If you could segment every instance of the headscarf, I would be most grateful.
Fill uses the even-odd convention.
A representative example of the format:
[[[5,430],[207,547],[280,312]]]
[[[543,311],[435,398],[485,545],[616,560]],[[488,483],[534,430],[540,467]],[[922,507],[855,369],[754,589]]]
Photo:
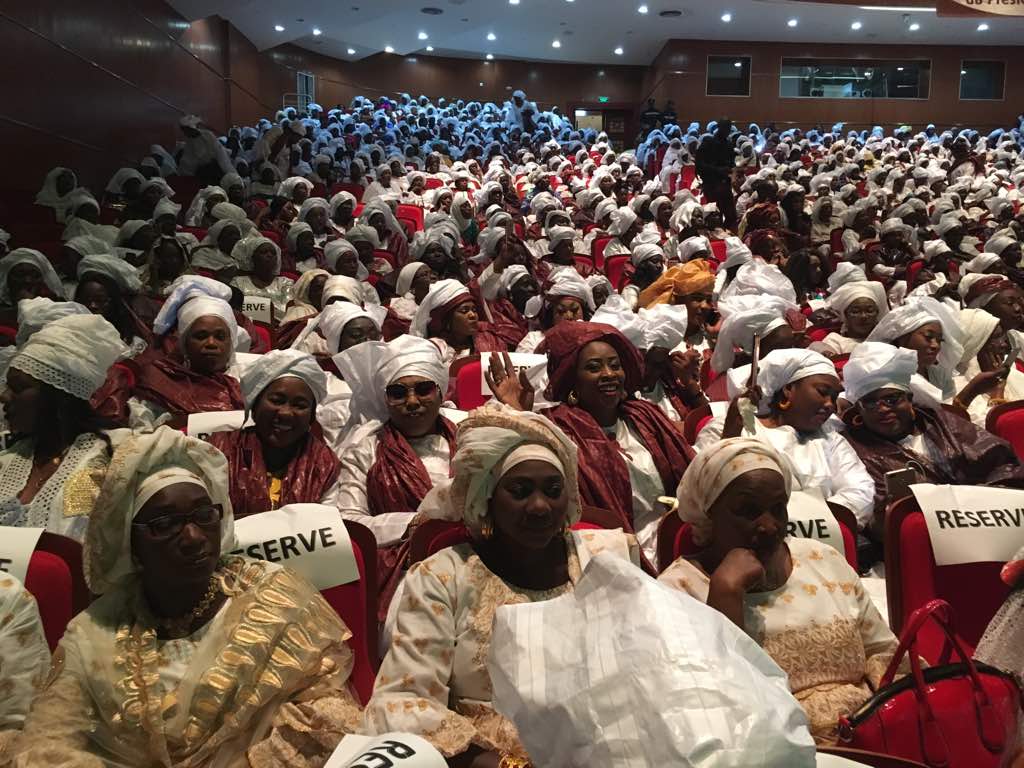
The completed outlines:
[[[830,292],[834,292],[844,285],[850,282],[865,282],[867,279],[864,269],[860,266],[849,262],[840,262],[828,279],[828,287]]]
[[[660,257],[664,260],[665,253],[663,249],[658,245],[651,243],[635,244],[631,250],[631,262],[635,268],[648,261]]]
[[[642,307],[650,307],[660,304],[671,304],[680,302],[686,297],[693,294],[710,292],[714,285],[715,276],[706,260],[698,259],[669,269],[653,283],[641,292],[639,302]]]
[[[291,345],[291,349],[299,349],[312,332],[319,329],[325,339],[329,351],[332,355],[338,352],[340,344],[340,339],[348,322],[358,318],[369,318],[374,324],[379,332],[382,328],[384,320],[387,315],[387,309],[378,305],[363,309],[359,304],[347,302],[336,302],[326,306],[315,318],[309,321],[304,329]]]
[[[321,208],[330,215],[330,205],[326,199],[318,197],[308,197],[301,205],[298,214],[298,221],[305,222],[308,215],[313,209]]]
[[[300,379],[308,386],[316,403],[323,402],[327,393],[327,379],[324,371],[310,354],[296,349],[274,350],[259,356],[245,368],[240,378],[240,385],[247,410],[251,410],[261,393],[271,384],[279,379],[289,377]]]
[[[726,248],[726,256],[725,261],[721,264],[721,269],[726,270],[733,267],[737,267],[752,261],[754,257],[748,246],[738,237],[730,236],[725,238]]]
[[[477,536],[488,518],[488,504],[502,476],[517,465],[530,460],[542,461],[556,468],[565,478],[564,488],[569,497],[566,523],[571,525],[579,521],[582,513],[578,487],[577,448],[557,426],[543,416],[530,412],[519,411],[500,405],[489,405],[473,411],[459,426],[456,441],[458,447],[451,461],[452,480],[436,485],[425,497],[418,511],[430,517],[462,522]]]
[[[755,438],[737,437],[724,439],[699,452],[686,469],[677,489],[678,513],[683,522],[691,525],[694,544],[704,547],[711,542],[711,528],[710,510],[726,488],[738,477],[756,470],[769,470],[780,474],[784,480],[787,500],[792,490],[792,476],[785,460],[769,443]]]
[[[12,302],[8,287],[8,277],[11,270],[19,264],[30,264],[37,268],[42,275],[43,281],[53,298],[60,300],[65,298],[63,285],[49,260],[39,251],[27,248],[18,248],[0,258],[0,304],[8,305]]]
[[[965,304],[970,308],[983,308],[1002,291],[1016,286],[1005,277],[1000,275],[989,275],[981,273],[966,273],[961,279],[957,289]]]
[[[326,280],[322,294],[322,304],[325,308],[331,298],[340,297],[358,306],[363,306],[363,296],[360,282],[353,278],[340,275],[332,275]]]
[[[123,441],[116,449],[106,472],[89,523],[83,550],[83,566],[86,583],[93,594],[106,593],[135,576],[137,568],[132,552],[132,522],[144,503],[162,489],[180,483],[199,484],[205,488],[212,502],[223,509],[220,530],[220,555],[224,556],[235,549],[234,520],[228,490],[229,477],[228,464],[222,453],[207,443],[166,426],[160,426],[153,432],[135,433]]]
[[[865,341],[856,346],[843,370],[844,398],[855,405],[866,395],[883,388],[892,388],[907,392],[911,391],[911,380],[917,372],[918,364],[917,354],[912,350],[896,347],[887,343],[874,341]]]
[[[166,334],[175,323],[179,337],[179,344],[183,345],[189,329],[196,320],[204,316],[214,316],[223,320],[230,332],[232,349],[236,349],[239,333],[236,318],[230,305],[231,289],[226,285],[218,281],[198,275],[187,275],[177,278],[172,284],[168,296],[154,321],[153,330],[159,336]]]
[[[612,222],[608,229],[608,234],[618,237],[622,235],[637,221],[638,217],[636,213],[631,209],[627,207],[620,207],[612,215]]]
[[[123,259],[110,255],[105,254],[101,255],[88,255],[83,257],[77,266],[77,276],[80,283],[87,274],[99,274],[113,281],[124,295],[131,295],[136,294],[143,288],[137,269]]]
[[[65,206],[71,193],[78,187],[77,176],[71,169],[59,166],[50,170],[46,176],[42,187],[36,196],[35,203],[41,205],[57,209]],[[56,186],[58,177],[66,172],[72,175],[72,191],[62,197],[57,192]]]
[[[927,324],[939,322],[943,331],[943,339],[938,361],[940,367],[951,373],[963,356],[963,350],[958,315],[946,305],[931,297],[915,297],[914,301],[909,301],[900,307],[889,312],[878,324],[868,337],[867,341],[881,341],[891,343]]]
[[[312,233],[312,229],[310,225],[304,222],[295,222],[290,225],[286,238],[286,246],[289,252],[293,254],[297,252],[297,238],[303,233],[307,232]]]
[[[1000,323],[999,319],[982,309],[969,309],[962,309],[959,314],[960,327],[962,332],[963,353],[958,365],[959,370],[965,371],[988,341],[993,332]]]
[[[276,261],[275,274],[280,274],[281,266],[281,251],[278,245],[272,240],[261,235],[255,235],[247,237],[243,237],[233,247],[231,255],[240,270],[244,272],[252,272],[254,268],[252,257],[256,250],[265,244],[271,245],[274,251]]]
[[[411,291],[413,282],[420,269],[427,266],[424,262],[418,261],[414,261],[405,265],[399,272],[396,282],[396,295],[400,297],[405,295]]]
[[[54,388],[86,401],[105,383],[110,366],[129,352],[116,329],[106,320],[98,315],[73,314],[54,321],[32,335],[12,358],[9,367],[20,371]]]
[[[465,301],[472,300],[472,296],[469,290],[458,280],[446,279],[437,282],[432,285],[423,300],[419,305],[411,322],[410,333],[414,336],[425,338],[431,334],[431,326],[435,327],[457,306]]]
[[[986,251],[976,256],[963,264],[963,270],[968,273],[983,273],[994,265],[1002,265],[1002,260],[998,254]]]
[[[584,347],[592,342],[601,341],[613,347],[618,355],[626,376],[625,389],[627,393],[635,392],[640,386],[643,378],[643,363],[637,348],[616,328],[598,323],[577,321],[561,323],[545,333],[544,338],[537,351],[548,355],[547,371],[549,380],[544,396],[551,402],[564,402],[575,385],[577,360]]]
[[[888,313],[889,309],[888,301],[884,287],[881,283],[876,281],[860,280],[845,283],[831,294],[826,301],[826,305],[837,313],[845,325],[845,312],[849,305],[858,299],[865,298],[870,300],[877,306],[879,319]]]
[[[31,298],[18,301],[18,325],[14,346],[20,349],[30,337],[38,331],[59,319],[74,315],[87,315],[92,313],[83,305],[73,301],[53,301],[44,297]]]
[[[740,296],[719,302],[718,309],[724,319],[719,332],[710,364],[713,370],[720,373],[731,368],[735,356],[734,347],[738,347],[748,354],[752,354],[754,336],[765,337],[774,330],[789,325],[784,315],[788,311],[797,309],[796,305],[778,297],[769,295]]]
[[[836,368],[830,360],[820,353],[805,349],[779,349],[771,352],[759,361],[757,382],[763,394],[762,412],[764,412],[775,396],[783,387],[814,375],[827,375],[838,378]]]
[[[68,240],[64,243],[64,247],[72,249],[81,256],[106,254],[110,254],[111,248],[111,244],[99,237],[92,235],[79,235]]]
[[[409,239],[404,228],[398,221],[387,202],[382,199],[378,198],[366,204],[363,209],[358,218],[359,223],[370,226],[369,222],[375,213],[381,213],[384,217],[387,228],[403,241]]]
[[[547,234],[549,241],[549,248],[552,252],[558,244],[564,241],[573,242],[576,236],[576,231],[574,228],[565,226],[555,226],[548,228]]]
[[[796,303],[796,291],[791,281],[777,266],[754,260],[741,266],[732,281],[721,291],[721,299],[728,299],[743,295],[772,295],[794,304]]]

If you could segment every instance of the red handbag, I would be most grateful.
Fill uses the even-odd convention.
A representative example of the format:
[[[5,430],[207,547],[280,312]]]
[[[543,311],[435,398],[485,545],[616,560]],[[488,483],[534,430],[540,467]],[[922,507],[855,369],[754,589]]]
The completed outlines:
[[[915,611],[908,620],[893,659],[881,681],[877,693],[856,712],[839,720],[839,737],[841,743],[855,748],[914,760],[935,768],[998,768],[1014,738],[1021,709],[1021,693],[1012,675],[971,659],[952,630],[949,604],[940,600],[933,600]],[[946,634],[947,642],[937,666],[923,670],[916,648],[917,634],[928,619],[934,620]],[[903,658],[908,655],[912,673],[895,682],[894,677]],[[960,660],[951,663],[954,649]]]

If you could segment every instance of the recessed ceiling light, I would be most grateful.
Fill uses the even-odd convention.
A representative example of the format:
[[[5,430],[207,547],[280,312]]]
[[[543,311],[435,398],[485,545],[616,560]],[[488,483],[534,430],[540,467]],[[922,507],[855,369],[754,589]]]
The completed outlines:
[[[900,66],[901,67],[897,67],[897,71],[900,72],[904,71],[904,67]]]
[[[968,73],[967,72],[966,70],[961,70],[960,74],[962,75],[960,76],[964,76]]]
[[[479,82],[479,86],[482,87],[484,86],[484,84],[481,80],[481,82]]]
[[[430,45],[428,45],[425,50],[428,52],[432,52],[434,51],[434,47]]]
[[[422,31],[418,33],[418,39],[421,40],[427,40],[429,35],[425,32]]]
[[[721,21],[725,23],[730,23],[732,20],[732,14],[730,13],[724,13],[721,17]]]
[[[493,54],[489,53],[487,53],[485,58],[489,61],[494,59],[494,58]]]
[[[982,23],[978,25],[977,30],[978,31],[980,32],[987,31],[990,29],[989,25],[986,23]]]
[[[790,28],[794,28],[798,26],[799,21],[795,18],[793,18],[788,20],[787,24]]]
[[[520,1],[521,0],[509,0],[509,4],[512,5],[518,5]]]
[[[908,28],[910,32],[914,32],[920,30],[920,24],[915,22],[915,23],[910,24]]]
[[[394,52],[394,48],[389,45],[384,48],[385,52],[390,54]]]
[[[491,41],[495,41],[496,40],[496,36],[493,32],[489,32],[487,35],[487,40]]]
[[[742,62],[741,61],[738,61],[734,62],[734,67],[739,68],[743,67],[742,66]]]
[[[614,48],[614,54],[617,55],[623,55],[624,51],[624,50],[621,46]]]
[[[863,26],[861,22],[860,21],[856,21],[851,24],[851,29],[855,30],[860,30]]]
[[[556,39],[552,43],[552,47],[555,48],[559,48],[562,46],[561,45],[560,41]]]
[[[638,13],[645,14],[649,13],[648,12],[648,6],[644,4],[645,5],[640,5],[637,9]]]
[[[281,32],[285,31],[285,27],[279,24],[276,24],[274,28],[276,32]]]
[[[323,33],[320,29],[315,27],[314,29],[313,27],[312,34],[315,36],[319,36]]]
[[[350,55],[354,55],[356,54],[356,50],[352,48],[348,48],[347,50],[347,54]]]

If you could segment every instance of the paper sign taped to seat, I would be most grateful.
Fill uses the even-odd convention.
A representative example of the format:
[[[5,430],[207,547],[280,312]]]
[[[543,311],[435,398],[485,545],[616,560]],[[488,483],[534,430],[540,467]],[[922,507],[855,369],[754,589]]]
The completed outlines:
[[[335,508],[317,504],[293,504],[286,510],[275,510],[248,516],[235,521],[235,532],[239,546],[232,553],[269,561],[293,569],[321,590],[357,581],[359,573],[351,541],[343,520]]]
[[[201,439],[206,439],[210,434],[218,432],[237,431],[253,424],[252,418],[246,420],[245,412],[241,410],[196,413],[188,414],[187,427],[187,435]]]
[[[913,484],[910,488],[919,504],[927,525],[936,564],[940,566],[986,562],[1007,562],[1024,543],[1024,490],[1006,488],[954,485]]]
[[[244,295],[241,311],[244,315],[254,322],[268,325],[272,325],[272,303],[270,297],[254,296]]]
[[[819,488],[813,488],[808,490],[793,491],[788,506],[788,535],[793,537],[816,539],[833,547],[845,556],[845,544],[840,526]]]
[[[446,768],[447,764],[444,758],[434,747],[419,736],[405,733],[391,733],[377,736],[346,735],[325,764],[325,768]]]
[[[542,391],[546,383],[546,368],[548,359],[546,355],[522,353],[509,353],[510,359],[517,372],[525,370],[530,381],[538,391]],[[491,353],[481,353],[481,390],[484,395],[493,395],[487,383],[485,374],[488,369]]]
[[[9,574],[24,584],[30,560],[44,528],[8,527],[0,527],[0,575]]]

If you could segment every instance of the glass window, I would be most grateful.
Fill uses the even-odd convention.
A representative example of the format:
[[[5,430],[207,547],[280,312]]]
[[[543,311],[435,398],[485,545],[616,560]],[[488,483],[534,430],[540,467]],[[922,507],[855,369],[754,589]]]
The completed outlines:
[[[707,96],[750,96],[750,79],[751,61],[750,57],[738,56],[709,56],[707,71]]]
[[[931,62],[926,60],[887,61],[879,60],[821,60],[782,58],[780,83],[780,96],[784,98],[821,98],[834,99],[857,98],[907,99],[929,99]]]
[[[962,62],[960,77],[960,100],[1000,100],[1004,99],[1005,63],[1001,61],[972,61],[966,60]]]

